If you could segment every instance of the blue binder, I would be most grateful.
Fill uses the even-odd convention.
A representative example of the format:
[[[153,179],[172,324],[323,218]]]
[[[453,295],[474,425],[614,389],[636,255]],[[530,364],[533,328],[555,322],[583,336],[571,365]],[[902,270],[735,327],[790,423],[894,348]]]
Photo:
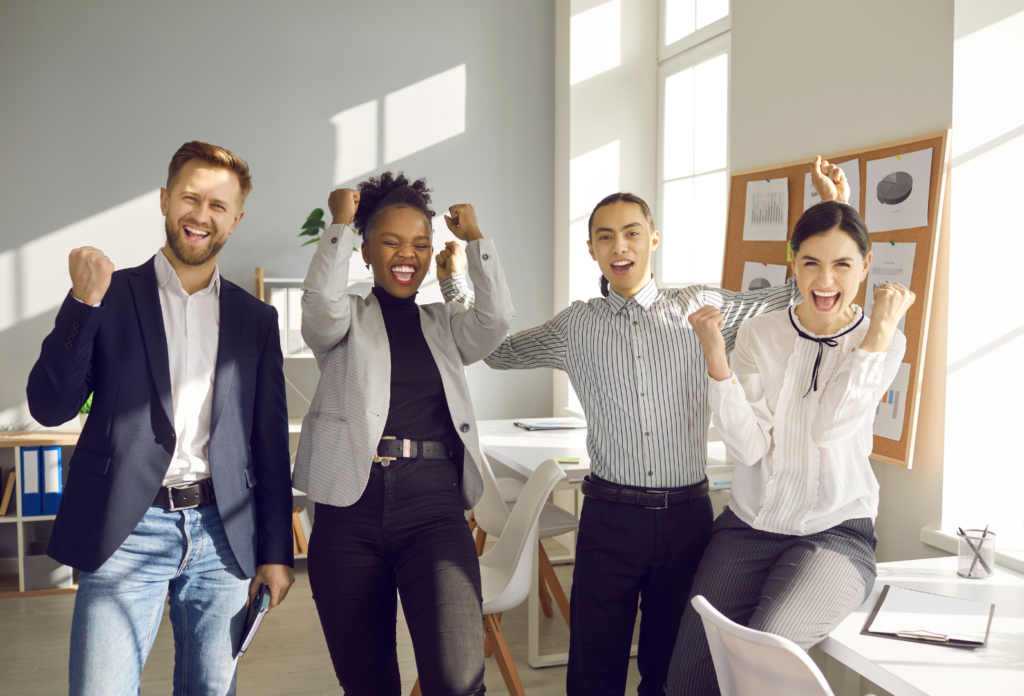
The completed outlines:
[[[41,479],[42,467],[42,457],[39,447],[26,447],[21,449],[21,501],[20,514],[25,517],[42,515],[42,483]]]
[[[61,498],[62,491],[61,448],[57,446],[40,447],[42,472],[41,478],[43,486],[42,515],[53,515],[57,514]]]

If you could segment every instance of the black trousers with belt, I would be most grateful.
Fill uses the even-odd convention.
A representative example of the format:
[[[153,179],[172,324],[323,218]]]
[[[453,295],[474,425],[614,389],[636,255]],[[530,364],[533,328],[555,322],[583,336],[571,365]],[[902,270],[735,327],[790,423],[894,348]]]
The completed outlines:
[[[708,496],[658,510],[586,497],[580,519],[570,605],[571,626],[567,689],[568,696],[624,695],[638,602],[641,615],[638,660],[641,682],[637,693],[662,695],[681,618],[702,553],[710,540],[713,517]]]
[[[317,503],[308,556],[309,581],[338,681],[349,696],[400,696],[401,689],[396,646],[397,588],[412,638],[422,693],[455,695],[483,693],[484,666],[480,568],[473,539],[465,519],[459,487],[459,470],[451,460],[398,459],[385,466],[374,463],[363,496],[349,508]]]

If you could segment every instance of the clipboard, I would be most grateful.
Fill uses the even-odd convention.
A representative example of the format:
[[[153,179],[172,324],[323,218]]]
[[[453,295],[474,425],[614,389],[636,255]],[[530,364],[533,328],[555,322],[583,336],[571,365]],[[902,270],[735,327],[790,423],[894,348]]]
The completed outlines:
[[[983,641],[979,642],[972,640],[963,640],[940,633],[923,629],[920,625],[908,626],[906,630],[899,630],[895,632],[870,630],[885,602],[891,586],[885,585],[880,596],[863,627],[861,635],[935,645],[960,649],[973,650],[986,645],[990,631],[995,605],[989,603]],[[970,602],[984,607],[983,603],[913,590],[909,590],[905,588],[896,588],[906,592],[910,592],[935,598],[937,602],[952,600],[958,602]]]

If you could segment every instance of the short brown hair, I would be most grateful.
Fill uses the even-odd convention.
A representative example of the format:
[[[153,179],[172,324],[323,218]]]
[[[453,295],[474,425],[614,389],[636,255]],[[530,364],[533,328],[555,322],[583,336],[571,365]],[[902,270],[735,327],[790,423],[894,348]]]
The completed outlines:
[[[235,173],[239,181],[241,192],[241,199],[243,203],[252,189],[251,175],[246,161],[229,151],[218,146],[198,141],[190,141],[181,146],[174,155],[171,160],[168,170],[167,188],[169,190],[175,177],[185,164],[194,159],[202,160],[210,164],[228,169]]]

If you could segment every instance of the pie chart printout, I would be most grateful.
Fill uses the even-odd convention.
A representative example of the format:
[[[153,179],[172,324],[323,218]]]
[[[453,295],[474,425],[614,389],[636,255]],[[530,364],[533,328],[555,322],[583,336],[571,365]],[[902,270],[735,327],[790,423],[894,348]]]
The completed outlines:
[[[771,287],[771,283],[766,279],[762,277],[758,277],[753,279],[750,283],[747,289],[750,290],[760,290],[765,289]]]
[[[876,189],[876,193],[879,203],[886,205],[896,205],[908,199],[913,191],[913,178],[908,172],[898,171],[887,175],[880,180]]]

